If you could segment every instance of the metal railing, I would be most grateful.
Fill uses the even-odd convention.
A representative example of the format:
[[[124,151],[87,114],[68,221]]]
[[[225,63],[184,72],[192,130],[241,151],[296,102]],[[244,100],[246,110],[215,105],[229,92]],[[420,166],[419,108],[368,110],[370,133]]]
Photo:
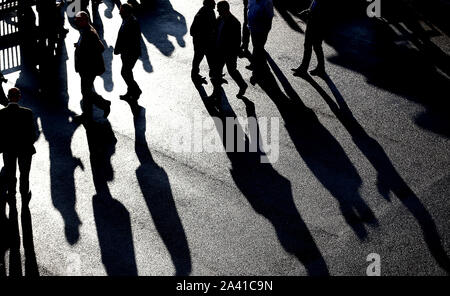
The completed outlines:
[[[10,72],[21,66],[20,36],[19,27],[19,17],[18,17],[20,8],[26,5],[32,5],[36,1],[24,0],[0,0],[0,71],[5,72],[3,71]]]

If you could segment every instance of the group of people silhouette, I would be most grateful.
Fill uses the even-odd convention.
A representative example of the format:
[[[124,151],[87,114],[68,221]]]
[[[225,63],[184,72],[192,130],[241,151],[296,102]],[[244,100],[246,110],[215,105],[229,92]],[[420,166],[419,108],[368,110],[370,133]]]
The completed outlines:
[[[5,125],[19,126],[17,130],[7,129],[1,135],[0,153],[3,152],[5,182],[7,190],[1,194],[7,196],[7,200],[14,202],[16,189],[16,164],[18,160],[20,173],[20,190],[23,200],[29,202],[31,195],[28,184],[31,156],[36,152],[32,145],[36,139],[36,130],[34,126],[33,114],[31,110],[18,105],[21,95],[20,88],[14,87],[9,90],[7,97],[2,87],[0,94],[0,104],[6,107],[0,111],[0,121]],[[83,1],[82,10],[77,13],[74,19],[75,26],[80,32],[79,40],[75,44],[75,71],[79,73],[81,79],[82,107],[83,114],[75,116],[74,120],[88,124],[92,119],[93,104],[103,110],[105,119],[109,115],[111,102],[103,98],[94,91],[94,81],[96,77],[102,75],[105,71],[104,59],[102,54],[105,48],[96,30],[92,25],[87,7],[90,1]],[[137,101],[142,92],[135,80],[132,71],[141,52],[140,41],[141,34],[138,21],[133,14],[133,6],[127,2],[120,6],[120,14],[123,21],[118,33],[114,54],[121,56],[122,64],[121,74],[128,87],[126,94],[120,96],[120,99],[127,101]],[[2,74],[0,83],[7,82]],[[98,4],[99,1],[92,1]]]
[[[272,26],[274,11],[272,0],[244,0],[244,22],[241,35],[241,24],[230,11],[230,4],[226,1],[219,1],[217,4],[218,18],[214,10],[216,6],[215,0],[204,0],[203,5],[197,13],[191,26],[190,33],[193,39],[194,49],[194,58],[192,63],[191,78],[195,84],[207,84],[206,78],[200,75],[200,64],[205,56],[209,67],[209,76],[214,89],[211,98],[217,99],[220,95],[220,85],[228,82],[223,79],[223,68],[225,64],[229,74],[239,87],[238,97],[244,96],[248,87],[237,67],[237,61],[238,57],[250,59],[251,64],[246,67],[253,72],[249,82],[254,85],[260,81],[267,66],[265,46]],[[299,17],[307,20],[307,26],[305,37],[303,60],[298,68],[292,69],[295,76],[307,76],[313,48],[316,54],[318,62],[317,68],[311,71],[311,75],[322,76],[326,75],[322,43],[324,35],[323,3],[319,0],[314,0],[309,8],[299,13]],[[248,50],[250,38],[253,46],[253,53]]]
[[[217,2],[218,18],[215,13],[216,0],[204,0],[203,5],[194,18],[190,31],[193,40],[194,48],[191,76],[194,84],[199,85],[207,83],[206,79],[200,75],[200,64],[205,56],[211,70],[209,74],[213,89],[212,98],[220,99],[221,84],[226,83],[222,69],[226,66],[229,74],[239,86],[238,98],[244,98],[248,86],[237,68],[237,59],[245,57],[252,62],[247,68],[253,72],[250,82],[255,85],[267,65],[265,48],[274,15],[272,0],[244,0],[244,27],[230,11],[230,4],[226,1]],[[32,195],[29,187],[29,179],[32,157],[36,152],[34,144],[38,137],[38,129],[31,109],[19,106],[21,92],[19,88],[13,87],[5,94],[2,87],[0,94],[0,102],[4,107],[0,112],[0,126],[16,126],[16,129],[5,129],[1,134],[0,153],[2,153],[4,166],[1,175],[0,223],[4,225],[6,202],[12,210],[16,203],[16,171],[18,166],[20,176],[19,187],[22,203],[22,212],[26,212]],[[103,115],[106,119],[110,112],[111,103],[95,92],[94,83],[97,76],[101,76],[106,70],[104,58],[105,45],[92,22],[88,7],[90,1],[83,1],[81,7],[73,19],[73,24],[79,31],[79,38],[75,45],[75,71],[80,75],[82,100],[81,102],[82,114],[74,116],[74,121],[89,126],[93,121],[93,105],[104,111]],[[121,75],[127,86],[127,92],[119,98],[132,104],[140,98],[142,91],[133,76],[133,69],[141,53],[141,31],[139,22],[133,13],[137,10],[131,3],[137,4],[131,0],[120,5],[120,14],[123,20],[117,35],[113,53],[121,57],[122,64]],[[60,1],[56,7],[55,30],[57,38],[64,39],[68,31],[64,26],[64,19],[58,17],[65,1]],[[308,46],[312,45],[316,50],[317,38],[309,38]],[[99,5],[102,1],[94,0],[91,5]],[[250,39],[253,46],[253,53],[249,51]],[[30,9],[24,9],[29,15],[34,14]],[[316,0],[310,8],[316,10]],[[38,10],[46,10],[41,4]],[[2,83],[7,81],[1,76]],[[305,60],[302,66],[309,62]]]
[[[230,12],[230,4],[226,1],[217,2],[218,18],[215,13],[216,0],[204,0],[203,5],[195,16],[190,31],[194,46],[194,56],[192,64],[191,77],[194,84],[207,84],[206,79],[200,75],[200,64],[205,56],[210,69],[209,76],[214,89],[211,97],[216,98],[220,96],[221,85],[227,82],[224,78],[223,69],[226,64],[229,75],[235,80],[239,88],[238,97],[244,96],[248,87],[237,67],[237,57],[248,57],[251,63],[247,68],[253,72],[250,82],[254,85],[267,65],[266,54],[264,47],[271,29],[274,14],[272,0],[244,0],[244,25],[241,30],[241,22]],[[105,119],[109,115],[111,102],[105,99],[94,91],[94,79],[105,72],[105,62],[102,54],[105,47],[91,21],[88,9],[89,1],[82,1],[81,9],[74,18],[74,24],[81,34],[75,46],[75,71],[80,74],[82,99],[82,114],[74,117],[75,121],[89,123],[92,119],[93,105],[103,110]],[[127,86],[127,92],[119,98],[126,101],[137,101],[143,93],[133,76],[133,69],[141,53],[141,34],[139,22],[134,15],[133,5],[129,3],[120,4],[120,14],[123,20],[117,36],[117,40],[114,49],[114,54],[120,55],[122,63],[121,74]],[[12,158],[19,158],[19,168],[23,176],[21,193],[26,200],[30,198],[27,182],[31,162],[30,151],[35,151],[29,147],[25,149],[27,157],[25,166],[18,156],[10,157],[11,153],[21,146],[24,136],[28,146],[33,146],[33,141],[36,137],[27,131],[34,131],[32,120],[22,121],[20,117],[2,115],[1,120],[16,120],[27,132],[18,132],[2,135],[3,145],[6,181],[8,185],[7,195],[12,199],[15,194],[15,162]],[[318,57],[318,66],[311,74],[325,74],[324,60],[321,45],[320,0],[315,0],[309,9],[301,14],[309,15],[305,41],[305,54],[301,65],[294,71],[294,75],[301,75],[306,72],[310,61],[313,47]],[[0,96],[0,103],[5,106],[3,114],[15,109],[25,112],[32,118],[31,110],[17,106],[21,91],[17,88],[11,88],[6,97],[2,89]],[[248,48],[251,36],[253,51],[251,55]],[[93,1],[97,6],[100,1]]]
[[[274,5],[272,0],[244,0],[243,25],[232,13],[228,1],[203,0],[203,5],[194,17],[190,30],[194,48],[191,72],[192,83],[197,86],[209,83],[200,73],[200,65],[205,57],[209,68],[209,78],[214,90],[209,98],[219,101],[222,97],[222,84],[226,83],[223,72],[224,66],[239,88],[237,95],[247,106],[248,115],[256,117],[251,103],[245,96],[248,86],[237,67],[238,58],[248,58],[251,64],[245,67],[253,72],[249,82],[254,86],[257,82],[274,101],[288,125],[287,129],[292,138],[311,138],[310,143],[297,148],[313,172],[339,201],[344,218],[362,240],[367,234],[364,223],[377,228],[378,220],[357,193],[357,189],[361,182],[349,160],[343,156],[334,160],[354,179],[352,203],[347,201],[347,193],[335,188],[325,170],[316,169],[316,159],[306,155],[318,155],[313,144],[317,137],[325,138],[331,152],[343,150],[339,146],[312,115],[305,116],[303,120],[318,134],[294,131],[295,111],[304,112],[305,106],[298,106],[292,110],[281,100],[284,96],[272,77],[267,78],[270,66],[290,96],[295,97],[296,93],[282,82],[287,80],[276,67],[265,49],[274,16]],[[227,153],[233,167],[232,176],[239,188],[248,199],[253,208],[271,221],[285,250],[295,255],[306,267],[310,274],[328,274],[328,269],[306,225],[295,207],[289,181],[277,173],[270,164],[264,165],[255,160],[258,155]],[[400,197],[412,199],[416,209],[411,211],[422,218],[421,225],[432,234],[426,237],[433,254],[448,269],[448,259],[443,252],[435,227],[422,205],[391,165],[386,155],[362,129],[346,108],[335,107],[324,91],[309,77],[308,72],[313,50],[317,58],[317,66],[309,74],[323,78],[328,83],[322,46],[326,30],[325,23],[324,0],[312,0],[309,8],[299,13],[298,17],[306,21],[303,57],[299,66],[292,69],[294,76],[303,77],[323,96],[337,117],[359,142],[361,149],[371,157],[376,167],[388,172],[399,185],[392,185]],[[107,185],[108,177],[102,174],[105,166],[102,162],[102,151],[94,147],[100,143],[95,128],[88,130],[88,126],[93,124],[93,105],[102,110],[105,119],[110,113],[111,102],[98,95],[94,88],[94,80],[106,71],[104,57],[105,45],[92,22],[88,9],[89,1],[82,0],[82,9],[74,18],[74,24],[81,34],[75,46],[75,71],[80,75],[83,113],[74,117],[74,121],[86,125],[95,185],[97,193],[94,202],[94,211],[101,212],[105,206],[96,200],[103,198],[103,203],[124,213],[125,224],[130,222],[126,218],[128,214],[121,204],[112,198]],[[3,155],[4,166],[0,175],[0,229],[5,222],[6,203],[14,210],[16,201],[16,169],[20,171],[19,190],[22,200],[22,211],[29,214],[27,210],[31,197],[29,178],[32,157],[36,152],[33,146],[38,136],[32,110],[17,105],[21,97],[20,89],[15,87],[8,90],[7,95],[0,88],[0,104],[6,107],[0,110],[0,126],[12,126],[16,128],[0,130],[0,151]],[[141,165],[136,174],[148,207],[156,218],[155,223],[168,247],[179,274],[188,274],[191,270],[189,250],[182,225],[177,213],[170,190],[165,194],[170,198],[155,202],[146,179],[146,172],[150,170],[169,183],[166,173],[153,161],[145,137],[145,117],[134,118],[136,127],[136,152]],[[121,75],[127,86],[127,92],[119,98],[133,105],[140,99],[142,92],[133,75],[133,69],[142,52],[140,23],[135,15],[134,0],[120,5],[120,14],[123,20],[118,32],[113,54],[120,55],[122,64]],[[101,246],[110,257],[114,252],[114,244],[103,229],[109,227],[100,220],[98,231]],[[219,113],[204,102],[210,115],[224,119],[226,115],[237,117],[234,113]],[[121,273],[122,266],[105,263],[108,273]],[[274,201],[279,192],[269,185],[273,182],[281,185],[281,199],[276,205]],[[119,244],[122,249],[128,249],[129,257],[134,257],[134,249]],[[131,263],[128,274],[137,274],[136,266]],[[171,214],[169,218],[163,216],[162,211],[169,207]],[[257,176],[264,181],[247,180],[249,175]],[[279,217],[272,209],[287,213],[286,217]],[[93,5],[98,5],[102,0],[92,0]],[[285,227],[285,219],[290,222],[291,228]],[[170,225],[176,225],[175,235]],[[257,141],[247,137],[246,142]],[[251,41],[252,52],[248,49]],[[178,243],[172,242],[176,236]],[[5,82],[1,75],[0,82]],[[371,154],[377,155],[375,160]]]
[[[104,59],[102,54],[105,48],[96,30],[91,24],[89,13],[84,5],[85,9],[77,13],[75,17],[75,24],[80,32],[80,37],[78,41],[75,45],[75,70],[79,73],[81,80],[81,90],[83,97],[83,105],[82,103],[83,114],[78,117],[77,120],[88,121],[92,119],[92,106],[95,105],[104,111],[104,117],[107,118],[110,112],[110,108],[111,102],[104,99],[95,92],[93,85],[96,77],[102,75],[105,71]],[[126,94],[120,96],[120,99],[127,101],[132,100],[137,101],[142,93],[133,75],[133,69],[141,53],[140,39],[141,33],[138,21],[133,14],[133,7],[130,3],[125,3],[120,5],[120,14],[123,20],[122,24],[119,30],[116,44],[114,50],[114,54],[121,56],[122,64],[121,74],[128,87]]]
[[[22,210],[22,217],[29,217],[24,223],[29,223],[31,228],[31,218],[28,207],[32,195],[30,190],[29,179],[32,157],[36,152],[34,144],[38,138],[39,132],[32,109],[20,106],[21,90],[17,87],[10,88],[6,94],[1,84],[0,91],[0,104],[4,106],[0,111],[0,122],[3,126],[7,127],[0,132],[0,153],[3,157],[3,167],[0,173],[0,230],[4,229],[8,223],[11,224],[14,217],[12,213],[16,212],[16,189],[17,185],[16,172],[18,167],[20,175],[19,182]],[[80,37],[75,45],[75,71],[80,74],[82,101],[81,100],[82,114],[73,116],[73,121],[84,124],[87,128],[93,121],[93,105],[103,110],[105,119],[109,115],[111,102],[101,97],[94,89],[94,79],[105,72],[105,64],[103,54],[105,47],[92,23],[88,7],[89,1],[82,1],[82,10],[78,11],[73,20],[75,27],[80,31]],[[134,9],[130,3],[122,3],[120,7],[120,14],[123,20],[117,35],[117,39],[114,54],[120,55],[122,62],[121,74],[127,86],[127,92],[119,98],[135,104],[142,92],[133,76],[133,69],[141,53],[140,39],[141,35],[139,24],[133,13]],[[64,39],[68,31],[63,26],[64,22],[58,22],[56,31],[62,33],[57,35]],[[8,82],[1,73],[0,78],[0,84]],[[5,214],[7,203],[9,207],[9,219]],[[29,13],[34,14],[30,9],[24,8],[25,14]],[[61,3],[56,6],[59,11],[62,7]],[[3,270],[3,260],[0,260],[0,264]],[[97,5],[102,1],[92,1]],[[24,245],[29,239],[24,237]],[[42,5],[37,10],[43,10]],[[25,36],[25,40],[31,36]],[[24,225],[22,231],[26,231]]]

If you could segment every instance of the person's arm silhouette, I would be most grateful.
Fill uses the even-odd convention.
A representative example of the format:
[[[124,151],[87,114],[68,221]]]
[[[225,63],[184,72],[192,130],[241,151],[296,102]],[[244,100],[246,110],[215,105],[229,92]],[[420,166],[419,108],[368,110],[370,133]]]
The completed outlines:
[[[8,81],[4,78],[4,77],[2,73],[0,71],[0,104],[6,107],[8,103],[8,101],[4,92],[3,88],[1,84],[2,84]]]

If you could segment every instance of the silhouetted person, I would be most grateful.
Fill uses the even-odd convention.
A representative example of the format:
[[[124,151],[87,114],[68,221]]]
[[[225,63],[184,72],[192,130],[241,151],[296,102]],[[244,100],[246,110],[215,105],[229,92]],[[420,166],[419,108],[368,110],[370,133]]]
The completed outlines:
[[[8,101],[4,92],[2,84],[6,82],[7,81],[4,77],[2,73],[0,71],[0,104],[6,107],[8,105]]]
[[[308,19],[305,33],[304,50],[303,58],[300,66],[296,69],[292,69],[294,72],[294,76],[300,76],[307,75],[313,48],[316,55],[318,63],[316,69],[310,71],[311,75],[320,76],[325,76],[325,66],[324,55],[322,47],[322,43],[324,38],[325,19],[324,4],[323,0],[314,0],[309,9],[305,10],[300,13],[300,16],[304,16]]]
[[[141,7],[140,3],[135,0],[127,0],[127,4],[131,5],[133,12],[133,14],[135,14],[139,13],[139,8]]]
[[[264,47],[267,41],[269,32],[271,31],[273,15],[274,16],[272,0],[249,0],[248,9],[248,25],[252,39],[253,49],[252,57],[251,59],[253,74],[250,80],[253,85],[259,74],[264,70],[266,64],[266,53]]]
[[[47,38],[54,41],[56,30],[55,32],[56,14],[55,16],[56,3],[54,0],[52,1],[46,0],[48,1],[39,0],[41,1],[36,1],[36,10],[38,14],[39,18],[39,22],[40,38]],[[27,7],[26,10],[30,10]],[[49,46],[52,44],[46,44]],[[25,4],[30,5],[31,3]]]
[[[6,185],[6,194],[8,202],[11,206],[15,206],[16,196],[16,168],[18,163],[20,174],[20,192],[23,206],[27,206],[31,198],[31,193],[29,189],[29,178],[32,156],[36,151],[33,145],[37,138],[36,128],[34,124],[34,119],[32,111],[26,108],[20,107],[18,103],[21,97],[20,89],[16,88],[11,88],[8,92],[8,98],[9,102],[6,108],[0,110],[0,126],[2,126],[0,148],[0,152],[3,152],[4,174]]]
[[[37,44],[38,38],[38,30],[36,24],[36,16],[31,6],[26,5],[21,8],[18,12],[18,20],[19,30],[21,33],[21,52],[22,64],[25,64],[29,66],[36,66],[38,62],[37,60],[40,55],[36,55]]]
[[[222,76],[222,71],[225,64],[230,75],[240,88],[237,96],[243,96],[248,86],[237,69],[237,58],[239,54],[241,41],[241,31],[240,22],[231,13],[229,3],[226,1],[220,1],[217,5],[217,9],[219,13],[219,17],[217,21],[217,36],[215,44],[215,59],[213,72],[214,72],[212,81],[214,89],[212,96],[217,98],[220,97],[220,89],[223,81]]]
[[[59,3],[58,1],[55,8],[56,28],[57,36],[58,40],[60,40],[64,39],[69,31],[69,30],[64,27],[64,8],[65,0],[61,0]]]
[[[243,16],[244,14],[244,22],[242,28],[242,43],[241,48],[240,57],[250,57],[251,55],[248,49],[249,45],[250,37],[250,32],[248,26],[248,0],[243,0],[244,11]]]
[[[133,99],[138,100],[142,92],[135,80],[132,71],[141,53],[141,33],[139,23],[133,13],[133,8],[130,4],[126,3],[121,5],[120,10],[120,14],[123,20],[122,24],[119,31],[114,51],[115,55],[121,54],[122,65],[121,74],[127,85],[127,94],[119,96],[123,100]]]
[[[211,70],[213,66],[213,53],[216,34],[216,15],[214,10],[216,5],[214,0],[203,0],[203,6],[197,13],[190,28],[190,34],[193,38],[194,52],[194,56],[192,64],[191,77],[193,82],[197,84],[203,83],[207,83],[205,78],[200,75],[200,64],[204,57],[206,57],[210,71],[210,78],[211,76]]]
[[[92,108],[94,104],[104,111],[104,115],[105,119],[109,115],[111,103],[103,98],[94,91],[94,79],[105,72],[105,66],[102,54],[104,50],[104,46],[99,37],[95,29],[89,24],[89,17],[87,13],[83,11],[76,14],[75,23],[80,32],[80,37],[78,41],[75,45],[75,70],[79,73],[81,80],[81,90],[83,98],[83,102],[82,106],[83,114],[80,119],[87,120],[92,120]]]

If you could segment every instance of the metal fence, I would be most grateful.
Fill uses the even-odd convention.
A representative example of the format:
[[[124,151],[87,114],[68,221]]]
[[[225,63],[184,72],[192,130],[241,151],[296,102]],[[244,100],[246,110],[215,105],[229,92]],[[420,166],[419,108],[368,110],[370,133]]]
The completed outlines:
[[[5,71],[12,70],[20,66],[21,59],[20,56],[20,48],[18,40],[18,31],[19,33],[18,24],[18,20],[17,11],[19,7],[19,0],[0,0],[0,71]]]

